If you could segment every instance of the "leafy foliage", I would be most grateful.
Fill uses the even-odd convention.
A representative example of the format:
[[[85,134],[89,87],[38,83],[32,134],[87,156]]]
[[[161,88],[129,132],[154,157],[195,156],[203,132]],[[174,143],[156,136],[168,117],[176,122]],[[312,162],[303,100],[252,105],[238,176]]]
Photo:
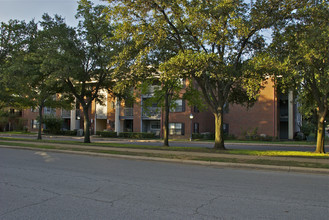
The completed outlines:
[[[64,83],[64,87],[67,92],[75,97],[77,102],[82,106],[84,117],[84,131],[85,137],[84,142],[90,142],[90,120],[89,111],[93,102],[97,102],[102,103],[104,97],[98,92],[101,90],[109,90],[111,93],[115,83],[115,77],[113,73],[113,66],[111,66],[112,58],[116,52],[115,45],[110,39],[112,36],[112,27],[110,23],[105,17],[104,11],[105,7],[101,5],[94,6],[90,1],[84,0],[80,0],[76,17],[80,21],[76,30],[67,26],[61,19],[49,17],[44,24],[46,28],[52,31],[52,44],[56,50],[54,51],[49,60],[48,71],[55,70],[55,77]]]
[[[329,105],[329,52],[328,48],[329,42],[329,3],[326,1],[306,1],[305,6],[298,9],[294,15],[291,22],[284,27],[278,28],[274,33],[274,40],[272,46],[273,53],[276,57],[281,76],[278,80],[283,89],[293,89],[298,96],[298,100],[302,105],[301,111],[308,117],[316,111],[317,119],[317,152],[324,152],[324,124],[325,118],[328,113]]]
[[[46,129],[47,131],[52,134],[57,134],[61,131],[63,120],[60,118],[53,116],[45,116],[43,120],[44,125],[45,123]]]
[[[0,109],[4,107],[13,106],[22,106],[24,99],[22,99],[18,96],[16,94],[22,86],[22,85],[15,74],[11,74],[9,70],[13,64],[15,57],[20,54],[22,50],[26,47],[29,39],[30,33],[34,29],[35,25],[33,21],[27,24],[23,21],[11,20],[7,23],[1,23],[0,32]]]
[[[160,57],[160,60],[154,59],[151,65],[155,62],[159,65],[162,72],[178,73],[197,82],[209,109],[214,113],[216,120],[215,147],[225,149],[223,138],[223,108],[226,103],[252,103],[255,99],[261,86],[264,75],[258,73],[253,66],[253,59],[261,52],[265,45],[265,39],[261,36],[260,31],[270,27],[286,18],[295,7],[295,1],[266,1],[260,0],[248,5],[241,0],[227,1],[213,0],[209,1],[187,0],[154,0],[146,1],[138,0],[134,1],[126,0],[108,0],[112,9],[112,14],[117,16],[118,35],[123,39],[127,39],[134,44],[128,44],[127,51],[139,51],[134,62],[137,66],[148,61],[147,57]],[[166,48],[162,50],[158,48]]]

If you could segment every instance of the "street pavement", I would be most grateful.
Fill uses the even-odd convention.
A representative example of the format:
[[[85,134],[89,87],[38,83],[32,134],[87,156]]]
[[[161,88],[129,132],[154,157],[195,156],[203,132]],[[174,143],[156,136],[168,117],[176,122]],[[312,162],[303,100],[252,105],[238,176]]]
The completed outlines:
[[[329,176],[327,175],[236,169],[202,166],[172,163],[120,159],[109,157],[100,157],[38,151],[31,151],[0,148],[0,220],[23,219],[158,219],[320,219],[328,219],[329,211]]]
[[[260,150],[270,150],[289,151],[293,150],[294,151],[300,151],[311,152],[315,150],[315,146],[309,145],[297,145],[299,144],[293,145],[272,144],[244,143],[226,143],[225,146],[228,149],[237,149]],[[130,139],[108,138],[100,138],[96,136],[92,136],[90,141],[97,143],[117,143],[142,145],[163,146],[163,141],[159,140],[136,140]],[[183,147],[203,147],[212,148],[214,144],[213,142],[192,141],[193,142],[187,141],[170,141],[170,146]],[[57,140],[72,141],[83,142],[83,137],[67,136],[56,136],[44,135],[43,138],[45,140]],[[21,135],[1,134],[0,132],[0,137],[12,137],[19,138],[36,139],[36,135]],[[329,150],[328,144],[325,149],[327,153]]]

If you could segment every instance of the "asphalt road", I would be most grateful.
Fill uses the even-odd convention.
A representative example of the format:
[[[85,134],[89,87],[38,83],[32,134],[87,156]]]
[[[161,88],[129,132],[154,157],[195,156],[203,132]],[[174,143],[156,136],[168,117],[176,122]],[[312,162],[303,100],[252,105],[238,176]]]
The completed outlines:
[[[310,152],[315,151],[315,146],[294,146],[288,145],[284,146],[280,145],[270,145],[252,144],[254,143],[248,144],[235,144],[227,143],[225,145],[227,149],[237,149],[260,150],[272,150],[289,151],[293,150],[294,151],[308,151]],[[126,140],[111,138],[99,138],[91,137],[92,142],[107,143],[125,143],[130,144],[143,145],[162,146],[164,142],[158,141],[143,142],[132,140]],[[185,147],[205,147],[212,148],[214,144],[213,142],[203,142],[191,141],[193,142],[185,141],[169,141],[170,146]],[[61,136],[43,136],[43,140],[57,140],[72,141],[83,142],[83,137]],[[36,139],[36,135],[15,135],[13,136],[5,134],[0,134],[0,137],[12,137],[21,138]],[[327,153],[329,150],[328,144],[325,149]]]
[[[106,157],[98,157],[59,153],[49,153],[38,151],[6,149],[0,148],[0,220],[23,219],[122,219],[290,219],[328,219],[329,213],[329,176],[294,173],[233,169],[180,164],[117,159]]]

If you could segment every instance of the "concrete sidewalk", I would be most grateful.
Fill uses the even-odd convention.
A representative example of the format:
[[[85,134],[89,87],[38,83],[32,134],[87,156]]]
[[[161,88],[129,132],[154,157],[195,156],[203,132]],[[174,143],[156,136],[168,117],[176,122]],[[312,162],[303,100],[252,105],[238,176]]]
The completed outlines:
[[[8,141],[2,141],[7,142],[21,144],[28,144],[50,146],[56,147],[56,149],[44,149],[29,147],[11,146],[7,146],[4,144],[0,146],[1,147],[20,149],[27,149],[41,151],[61,152],[99,156],[104,156],[122,158],[143,160],[147,160],[169,162],[174,162],[194,164],[219,166],[224,167],[247,168],[271,170],[317,173],[325,174],[329,175],[329,169],[286,166],[270,165],[264,165],[248,163],[217,162],[192,159],[195,158],[236,159],[241,160],[252,160],[285,161],[290,161],[302,163],[314,163],[324,165],[329,165],[329,159],[308,158],[288,157],[255,156],[251,155],[240,155],[217,153],[194,152],[182,151],[173,151],[168,148],[168,150],[141,149],[133,148],[125,148],[101,146],[96,146],[91,144],[87,146],[68,144],[41,142]],[[108,153],[89,152],[96,150],[101,151],[103,150],[117,152],[112,154]],[[170,157],[179,158],[183,159],[171,159]],[[138,154],[136,155],[128,155],[131,154]]]

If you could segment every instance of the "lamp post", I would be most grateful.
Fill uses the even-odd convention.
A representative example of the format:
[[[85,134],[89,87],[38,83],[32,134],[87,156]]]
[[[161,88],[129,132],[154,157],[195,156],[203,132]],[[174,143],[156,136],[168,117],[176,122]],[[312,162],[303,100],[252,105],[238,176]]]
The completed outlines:
[[[190,141],[192,141],[193,128],[193,124],[192,121],[194,117],[192,113],[189,115],[189,117],[191,121],[191,128]]]

